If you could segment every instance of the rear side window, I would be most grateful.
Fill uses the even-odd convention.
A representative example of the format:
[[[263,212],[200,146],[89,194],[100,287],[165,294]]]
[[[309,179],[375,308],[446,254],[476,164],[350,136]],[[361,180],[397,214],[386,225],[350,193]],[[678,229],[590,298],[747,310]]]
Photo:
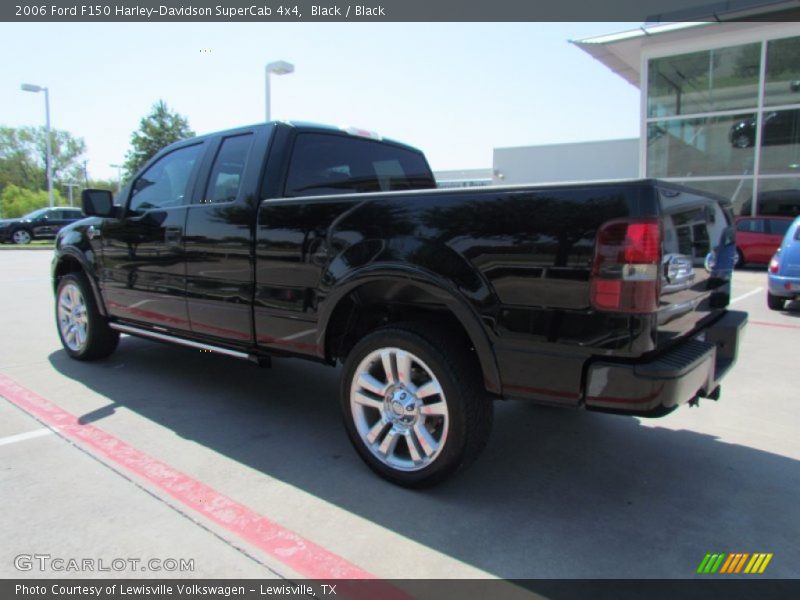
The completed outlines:
[[[766,233],[765,223],[764,219],[745,219],[737,223],[737,231],[752,233]]]
[[[247,158],[253,138],[252,133],[225,138],[223,141],[215,159],[203,199],[203,203],[219,203],[235,201],[239,192]]]
[[[769,220],[770,233],[775,235],[779,235],[783,236],[786,232],[791,224],[791,220],[777,219]]]
[[[294,144],[284,194],[290,197],[314,195],[355,193],[402,190],[435,188],[435,181],[422,154],[400,147],[371,140],[341,135],[311,134],[299,134]]]

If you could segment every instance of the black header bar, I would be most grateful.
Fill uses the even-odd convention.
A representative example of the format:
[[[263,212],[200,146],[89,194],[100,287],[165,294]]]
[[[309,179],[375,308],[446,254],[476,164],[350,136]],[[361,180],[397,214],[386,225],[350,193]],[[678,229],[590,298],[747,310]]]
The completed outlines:
[[[276,22],[495,22],[518,21],[528,22],[627,21],[641,23],[650,22],[717,20],[795,20],[800,6],[799,0],[726,0],[711,3],[707,0],[518,0],[184,0],[13,0],[0,4],[0,21],[15,22]]]

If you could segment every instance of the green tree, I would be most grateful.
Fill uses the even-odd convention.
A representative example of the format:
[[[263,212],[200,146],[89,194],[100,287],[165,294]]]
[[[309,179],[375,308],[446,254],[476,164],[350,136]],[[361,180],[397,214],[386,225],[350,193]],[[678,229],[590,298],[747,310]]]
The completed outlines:
[[[48,193],[44,190],[33,190],[20,187],[14,184],[7,184],[0,193],[0,217],[5,218],[14,218],[22,216],[39,208],[43,208],[48,206]],[[64,205],[63,198],[58,190],[54,190],[54,200],[56,205]]]
[[[47,153],[46,146],[46,132],[44,127],[24,127],[18,128],[0,127],[0,192],[9,184],[34,190],[47,189],[46,170]],[[82,179],[82,167],[80,159],[85,152],[85,141],[63,130],[51,130],[54,189],[63,183]]]
[[[119,185],[119,182],[114,178],[109,179],[89,179],[88,186],[86,187],[93,189],[99,189],[108,190],[116,193]]]
[[[184,139],[194,137],[195,133],[191,130],[187,119],[176,112],[171,112],[164,100],[159,100],[154,104],[150,113],[140,121],[139,129],[132,134],[131,141],[131,148],[127,154],[124,167],[126,172],[125,177],[130,177],[146,162],[162,148],[174,142]]]

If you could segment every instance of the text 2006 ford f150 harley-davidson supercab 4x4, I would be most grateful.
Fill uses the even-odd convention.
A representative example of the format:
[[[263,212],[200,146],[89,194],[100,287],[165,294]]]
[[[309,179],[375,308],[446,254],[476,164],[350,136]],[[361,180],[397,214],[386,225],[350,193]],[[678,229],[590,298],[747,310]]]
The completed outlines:
[[[363,460],[380,475],[400,485],[419,486],[435,483],[476,458],[489,438],[495,399],[515,399],[633,415],[660,416],[684,403],[719,397],[721,379],[734,363],[747,314],[727,310],[735,251],[733,216],[726,200],[672,184],[650,180],[438,190],[424,155],[416,149],[366,133],[298,123],[267,123],[185,140],[159,151],[113,200],[109,191],[86,190],[82,197],[86,218],[59,232],[52,269],[58,331],[67,354],[78,360],[100,359],[113,352],[122,333],[209,350],[263,364],[276,354],[343,364],[340,401],[347,433]]]

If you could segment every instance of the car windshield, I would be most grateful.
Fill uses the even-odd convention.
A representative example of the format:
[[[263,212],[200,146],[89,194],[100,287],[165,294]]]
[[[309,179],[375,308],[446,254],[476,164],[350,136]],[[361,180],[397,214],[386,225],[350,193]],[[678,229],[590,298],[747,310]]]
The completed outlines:
[[[39,217],[46,213],[49,210],[46,208],[41,208],[43,209],[38,209],[27,214],[22,217],[24,219],[34,219]]]

